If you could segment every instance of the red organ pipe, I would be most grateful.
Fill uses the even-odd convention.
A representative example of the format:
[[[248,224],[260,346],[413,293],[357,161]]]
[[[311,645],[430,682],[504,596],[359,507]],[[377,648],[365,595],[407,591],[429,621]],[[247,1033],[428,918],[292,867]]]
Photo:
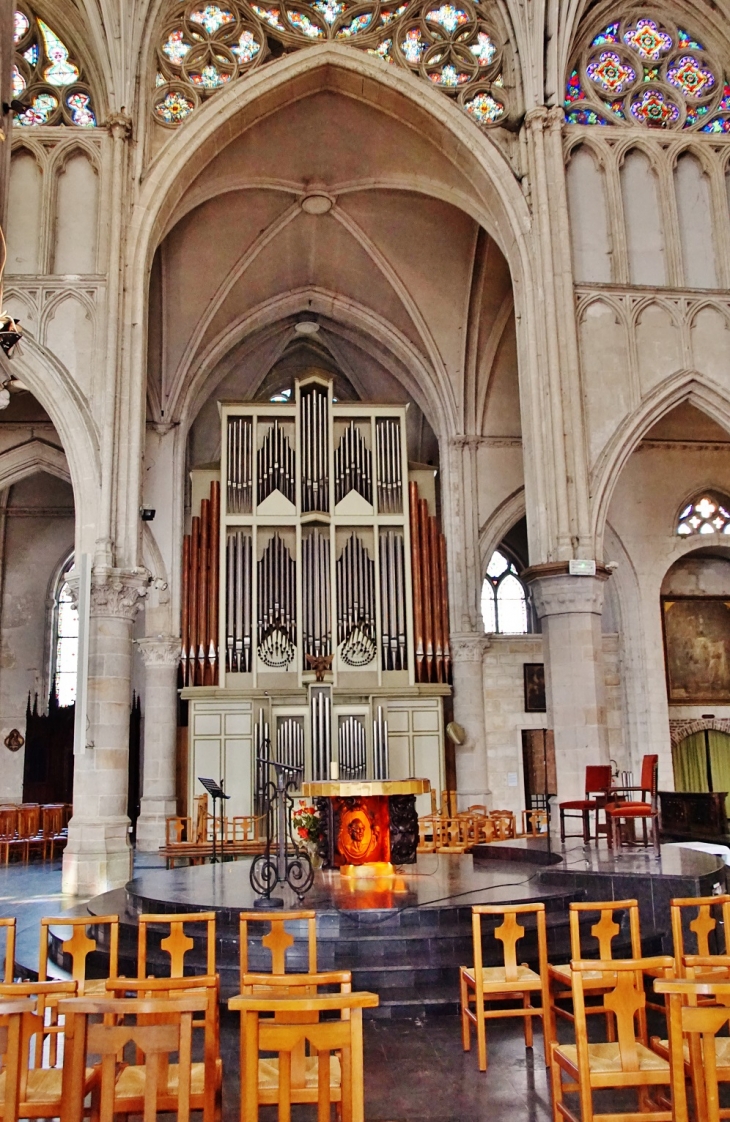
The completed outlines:
[[[417,483],[411,482],[409,486],[415,659],[416,680],[420,682],[449,682],[451,674],[449,638],[448,596],[445,537],[439,530],[436,517],[429,514],[427,500],[419,498]]]
[[[214,481],[211,485],[210,498],[202,500],[200,514],[191,518],[191,533],[183,539],[181,594],[182,599],[181,612],[182,650],[181,655],[183,685],[215,685],[218,681],[218,625],[220,501],[220,482]]]

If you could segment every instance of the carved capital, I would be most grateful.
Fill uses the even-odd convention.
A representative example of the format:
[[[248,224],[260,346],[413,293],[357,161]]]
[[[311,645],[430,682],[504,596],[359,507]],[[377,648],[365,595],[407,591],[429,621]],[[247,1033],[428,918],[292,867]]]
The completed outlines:
[[[549,109],[545,106],[537,106],[526,113],[524,120],[527,131],[543,131],[549,120]]]
[[[136,644],[146,667],[176,668],[180,660],[181,650],[181,638],[169,635],[157,635],[136,640]]]
[[[147,594],[150,577],[145,569],[125,570],[112,568],[110,569],[94,569],[92,576],[90,613],[92,617],[100,618],[105,617],[133,620],[142,606],[142,601]]]
[[[491,644],[491,637],[485,633],[471,632],[463,632],[459,633],[451,633],[449,639],[452,663],[461,662],[482,662],[484,654]]]
[[[106,121],[106,125],[115,139],[126,140],[131,139],[133,125],[132,118],[123,113],[114,113],[109,116]]]
[[[601,614],[606,576],[599,572],[595,577],[579,576],[571,576],[564,572],[548,574],[532,574],[527,570],[527,577],[537,613],[540,618],[550,616],[576,613]]]

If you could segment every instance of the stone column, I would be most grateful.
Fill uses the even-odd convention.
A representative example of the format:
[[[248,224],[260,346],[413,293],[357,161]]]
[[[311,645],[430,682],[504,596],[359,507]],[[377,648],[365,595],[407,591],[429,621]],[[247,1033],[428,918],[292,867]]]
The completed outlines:
[[[608,764],[609,756],[601,625],[604,584],[610,572],[599,565],[596,577],[568,575],[567,564],[555,563],[531,567],[522,575],[529,581],[537,613],[542,622],[545,664],[548,724],[554,731],[559,801],[584,797],[585,766],[589,764]]]
[[[463,809],[472,804],[486,804],[489,791],[484,702],[483,673],[483,655],[489,644],[488,636],[476,631],[450,634],[454,699],[454,716],[457,723],[463,726],[466,736],[464,744],[455,746],[457,784],[459,808]]]
[[[137,822],[136,845],[138,852],[153,852],[165,843],[165,819],[176,814],[175,783],[176,779],[177,680],[181,640],[172,636],[161,635],[136,641],[145,665],[143,767],[142,797],[140,815]]]
[[[69,825],[68,841],[63,860],[62,891],[71,894],[91,896],[125,885],[131,874],[132,862],[127,811],[129,726],[131,696],[132,624],[147,588],[146,571],[95,568],[92,575],[89,639],[88,700],[86,750],[75,757],[74,778],[74,813]]]

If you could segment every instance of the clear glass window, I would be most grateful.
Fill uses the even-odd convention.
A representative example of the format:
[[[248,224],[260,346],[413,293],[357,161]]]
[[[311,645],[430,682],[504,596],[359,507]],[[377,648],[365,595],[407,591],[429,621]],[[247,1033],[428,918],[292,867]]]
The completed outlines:
[[[79,629],[78,611],[73,601],[68,583],[63,581],[60,585],[56,600],[54,639],[54,684],[59,706],[69,706],[75,703]]]
[[[485,631],[489,633],[506,634],[527,634],[530,630],[530,618],[528,608],[528,597],[526,589],[519,577],[515,563],[502,550],[496,550],[490,560],[482,588],[481,607]]]

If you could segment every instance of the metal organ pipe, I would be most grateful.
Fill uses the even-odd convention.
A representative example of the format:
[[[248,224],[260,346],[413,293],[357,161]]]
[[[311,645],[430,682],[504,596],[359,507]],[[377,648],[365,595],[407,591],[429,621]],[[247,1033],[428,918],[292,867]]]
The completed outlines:
[[[252,422],[250,418],[234,417],[228,420],[227,461],[227,509],[229,514],[252,513]]]
[[[181,594],[181,624],[182,640],[181,661],[183,685],[208,685],[217,683],[218,641],[219,540],[220,514],[220,483],[215,481],[211,483],[210,498],[202,500],[200,515],[191,518],[191,533],[183,539]]]
[[[351,490],[357,491],[367,502],[372,504],[372,455],[366,444],[360,428],[351,420],[343,433],[334,454],[335,504],[339,503]]]
[[[251,618],[252,538],[249,530],[232,530],[227,534],[226,554],[226,668],[229,673],[251,673]]]
[[[373,722],[373,776],[375,780],[389,780],[388,728],[387,722],[384,718],[383,706],[378,706],[376,718]]]
[[[436,517],[429,514],[427,500],[419,498],[417,483],[411,483],[409,487],[411,536],[413,608],[416,660],[416,680],[420,682],[449,682],[451,673],[449,637],[448,592],[445,537],[439,531]]]
[[[302,466],[301,489],[301,506],[303,512],[329,512],[329,507],[328,396],[326,391],[315,387],[304,389],[301,396],[301,437],[302,443],[301,460]]]
[[[184,535],[183,542],[181,584],[181,674],[183,687],[188,685],[188,654],[190,626],[189,621],[190,545],[190,535]]]

